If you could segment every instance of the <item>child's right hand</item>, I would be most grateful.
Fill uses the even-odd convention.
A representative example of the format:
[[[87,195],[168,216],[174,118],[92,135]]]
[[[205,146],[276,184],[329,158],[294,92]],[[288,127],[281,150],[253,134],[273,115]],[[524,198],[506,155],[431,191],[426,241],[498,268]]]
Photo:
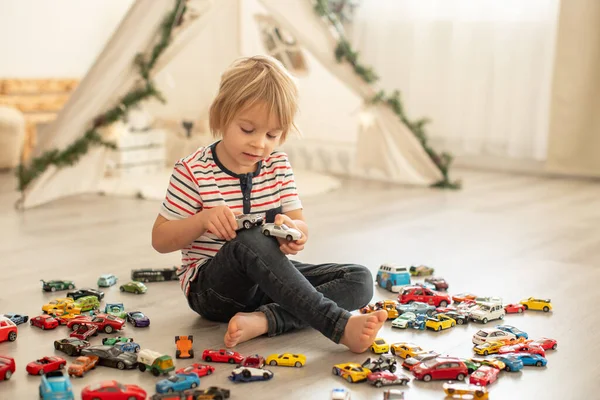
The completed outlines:
[[[223,205],[217,207],[202,211],[205,215],[205,227],[207,231],[209,231],[215,235],[220,239],[231,240],[236,237],[237,222],[235,216],[236,214],[240,214],[242,213],[232,211],[228,206]]]

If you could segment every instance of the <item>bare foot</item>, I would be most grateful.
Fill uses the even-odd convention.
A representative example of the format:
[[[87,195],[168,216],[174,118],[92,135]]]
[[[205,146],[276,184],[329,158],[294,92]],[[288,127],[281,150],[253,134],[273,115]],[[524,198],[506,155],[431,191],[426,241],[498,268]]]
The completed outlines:
[[[372,313],[356,315],[351,316],[346,326],[342,337],[340,343],[348,347],[350,351],[357,353],[362,353],[370,347],[383,324],[388,319],[388,314],[386,310],[380,310]]]
[[[230,319],[227,331],[224,337],[224,342],[226,347],[233,347],[239,343],[241,343],[262,335],[268,332],[268,323],[265,314],[261,312],[244,313],[239,312]]]

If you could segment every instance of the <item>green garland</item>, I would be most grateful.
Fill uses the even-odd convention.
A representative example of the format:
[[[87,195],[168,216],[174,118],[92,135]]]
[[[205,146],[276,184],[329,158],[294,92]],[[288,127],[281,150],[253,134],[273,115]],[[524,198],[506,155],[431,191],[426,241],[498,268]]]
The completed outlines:
[[[460,181],[451,181],[449,177],[449,169],[453,158],[452,155],[446,152],[439,154],[430,146],[424,128],[426,124],[431,121],[425,118],[414,121],[409,120],[404,111],[404,108],[400,99],[400,93],[397,89],[393,94],[388,96],[382,89],[369,102],[372,104],[383,102],[389,106],[399,118],[411,131],[420,142],[423,148],[442,174],[443,178],[431,186],[442,188],[457,189],[461,187]],[[356,74],[360,76],[366,83],[373,84],[379,78],[372,68],[359,63],[359,53],[352,49],[351,45],[345,37],[343,30],[339,21],[335,14],[329,11],[328,0],[316,0],[314,9],[317,14],[328,21],[332,25],[339,35],[339,40],[335,50],[335,57],[338,62],[348,62],[353,68]]]
[[[115,106],[94,118],[91,126],[82,137],[77,139],[63,150],[53,149],[45,152],[39,156],[32,159],[27,166],[20,164],[16,170],[18,181],[18,190],[22,192],[51,165],[60,168],[73,165],[94,146],[101,146],[111,149],[116,149],[116,144],[102,139],[99,129],[110,125],[126,116],[129,109],[135,106],[144,100],[153,97],[164,103],[165,100],[152,81],[150,77],[156,62],[160,56],[171,42],[171,34],[175,26],[180,24],[186,11],[185,0],[175,0],[175,7],[169,12],[162,22],[160,30],[160,38],[153,48],[148,59],[144,54],[140,53],[136,55],[134,62],[138,69],[141,77],[140,84],[123,96]]]

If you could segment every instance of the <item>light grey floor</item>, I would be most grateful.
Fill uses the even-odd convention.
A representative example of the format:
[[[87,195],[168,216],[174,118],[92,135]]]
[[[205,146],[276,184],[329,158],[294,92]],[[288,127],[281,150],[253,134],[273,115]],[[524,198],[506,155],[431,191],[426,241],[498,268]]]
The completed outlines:
[[[531,312],[507,317],[506,322],[527,331],[533,337],[548,336],[559,340],[559,349],[548,354],[548,368],[527,367],[520,373],[501,373],[500,380],[491,387],[491,399],[569,399],[598,398],[600,371],[597,360],[600,292],[600,183],[592,181],[564,180],[502,174],[460,171],[466,188],[457,192],[407,188],[386,188],[377,183],[347,182],[341,190],[303,201],[312,235],[301,258],[307,262],[350,261],[368,265],[374,272],[382,261],[430,264],[450,282],[450,293],[473,291],[480,294],[500,296],[511,302],[530,296],[551,297],[556,310],[549,314]],[[131,268],[172,266],[178,262],[179,254],[159,255],[150,247],[150,231],[159,205],[152,201],[91,196],[71,198],[22,214],[14,212],[14,180],[9,176],[0,176],[0,313],[9,311],[38,315],[42,304],[54,296],[41,292],[39,279],[74,279],[79,287],[93,285],[100,274],[112,272],[127,282]],[[201,387],[216,385],[230,388],[234,399],[260,398],[327,399],[333,386],[350,388],[354,399],[382,398],[381,391],[366,384],[349,384],[330,374],[332,364],[353,361],[362,362],[369,354],[353,355],[310,329],[274,338],[260,338],[238,346],[241,353],[302,352],[309,358],[305,369],[272,368],[276,375],[272,381],[233,385],[227,379],[231,366],[216,363],[217,373],[202,380]],[[152,317],[150,329],[125,328],[124,334],[131,336],[144,347],[174,355],[174,335],[194,334],[196,351],[221,347],[226,326],[202,320],[190,310],[176,282],[150,284],[147,295],[122,295],[115,286],[106,291],[106,301],[124,301],[128,309],[140,309]],[[0,383],[0,399],[35,399],[40,378],[26,375],[25,364],[37,358],[55,353],[51,342],[68,334],[65,327],[47,332],[22,324],[16,343],[0,343],[0,353],[16,358],[17,372],[10,381]],[[380,334],[390,342],[413,341],[421,346],[457,356],[471,356],[471,335],[481,326],[458,327],[441,333],[392,331],[388,323]],[[77,395],[84,385],[111,378],[140,385],[153,394],[156,377],[136,370],[121,372],[101,366],[82,379],[73,379]],[[406,390],[406,399],[443,399],[442,383],[411,382]],[[393,298],[390,292],[376,290],[376,299]],[[191,362],[177,360],[178,367]]]

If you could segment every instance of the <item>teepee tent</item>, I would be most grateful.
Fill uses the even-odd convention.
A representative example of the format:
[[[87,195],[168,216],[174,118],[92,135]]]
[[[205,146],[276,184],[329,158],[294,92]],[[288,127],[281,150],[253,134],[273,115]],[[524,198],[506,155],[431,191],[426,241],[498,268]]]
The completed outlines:
[[[236,58],[256,54],[272,54],[277,49],[267,31],[274,27],[278,35],[288,35],[282,55],[291,55],[290,48],[295,49],[293,55],[302,67],[297,72],[301,96],[299,122],[303,138],[290,140],[284,145],[296,170],[306,169],[339,175],[415,185],[430,185],[442,179],[442,175],[413,134],[388,107],[381,105],[365,106],[365,100],[375,97],[375,89],[361,80],[348,64],[336,62],[334,51],[337,40],[328,23],[317,15],[310,0],[281,1],[277,0],[190,0],[187,4],[192,11],[174,31],[171,43],[158,60],[153,72],[156,85],[168,103],[149,102],[145,107],[156,119],[177,121],[204,118],[217,90],[221,72]],[[45,132],[45,139],[37,149],[38,153],[55,148],[62,149],[82,135],[98,114],[117,103],[119,98],[135,85],[140,76],[133,62],[136,55],[151,48],[164,17],[173,7],[173,1],[136,0],[94,64],[55,121]],[[110,150],[103,147],[92,149],[73,166],[58,169],[51,166],[24,190],[24,208],[34,207],[65,196],[97,192],[105,173]]]

